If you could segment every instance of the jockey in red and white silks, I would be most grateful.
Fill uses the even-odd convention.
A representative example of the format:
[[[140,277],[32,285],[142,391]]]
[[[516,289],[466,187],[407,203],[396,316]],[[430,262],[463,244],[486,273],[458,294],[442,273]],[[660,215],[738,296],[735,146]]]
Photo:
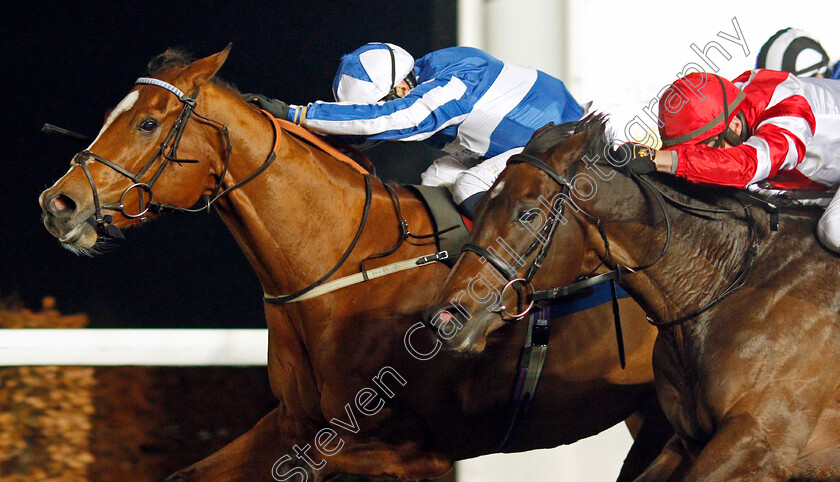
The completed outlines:
[[[759,69],[746,72],[731,82],[709,73],[691,73],[672,84],[661,97],[659,103],[659,128],[664,147],[653,158],[657,170],[671,173],[691,181],[744,188],[764,180],[776,188],[824,188],[840,184],[840,80],[796,77],[784,72]],[[819,222],[817,234],[824,245],[835,251],[840,251],[840,196],[835,195]]]

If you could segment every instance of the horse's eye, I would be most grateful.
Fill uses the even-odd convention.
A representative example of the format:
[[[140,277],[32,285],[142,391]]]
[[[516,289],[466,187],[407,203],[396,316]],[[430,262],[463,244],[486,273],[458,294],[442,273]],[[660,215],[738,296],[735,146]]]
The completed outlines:
[[[150,133],[154,131],[158,126],[157,122],[153,119],[148,119],[141,121],[137,128],[142,132],[146,133]]]
[[[535,219],[539,213],[539,208],[527,208],[519,212],[518,218],[519,221],[525,223],[525,222],[529,223]]]

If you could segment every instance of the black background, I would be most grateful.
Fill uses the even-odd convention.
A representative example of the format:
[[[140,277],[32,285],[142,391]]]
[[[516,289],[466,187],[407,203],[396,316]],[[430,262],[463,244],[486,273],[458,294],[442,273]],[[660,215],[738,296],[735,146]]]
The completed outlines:
[[[63,249],[41,224],[37,195],[67,171],[72,155],[88,145],[39,133],[45,121],[93,136],[101,126],[105,112],[123,98],[151,58],[169,47],[184,47],[198,58],[215,53],[233,41],[233,51],[219,75],[245,92],[259,92],[294,103],[331,99],[331,82],[341,55],[371,41],[388,41],[400,45],[417,57],[455,43],[455,0],[433,0],[398,2],[363,1],[285,1],[257,2],[118,2],[6,2],[0,9],[2,16],[2,133],[3,157],[0,168],[0,240],[2,244],[0,298],[20,297],[28,307],[39,307],[41,296],[54,296],[61,312],[87,312],[93,327],[264,327],[260,287],[251,268],[216,214],[170,215],[126,233],[128,240],[109,253],[93,258],[79,257]],[[417,143],[391,143],[370,152],[382,178],[416,183],[432,154]]]

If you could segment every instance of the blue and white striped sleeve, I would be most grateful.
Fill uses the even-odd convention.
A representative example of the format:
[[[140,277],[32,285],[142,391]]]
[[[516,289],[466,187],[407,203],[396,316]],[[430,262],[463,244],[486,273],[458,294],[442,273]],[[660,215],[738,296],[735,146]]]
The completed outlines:
[[[452,78],[427,81],[413,89],[403,98],[372,104],[329,103],[319,101],[308,105],[303,112],[303,118],[300,123],[308,128],[324,133],[338,135],[363,136],[374,139],[424,140],[447,126],[460,122],[468,113],[462,104],[468,89],[459,78]],[[295,109],[291,109],[290,117],[295,116]]]

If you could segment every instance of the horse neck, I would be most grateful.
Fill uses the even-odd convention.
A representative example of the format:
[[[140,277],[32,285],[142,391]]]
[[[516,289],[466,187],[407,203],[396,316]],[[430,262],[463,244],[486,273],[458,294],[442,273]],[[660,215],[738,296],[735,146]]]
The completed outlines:
[[[660,321],[669,321],[692,313],[717,297],[731,285],[744,263],[744,256],[751,243],[748,222],[740,215],[711,215],[712,219],[705,219],[666,204],[671,221],[671,239],[665,255],[651,266],[626,278],[627,288],[649,313]],[[595,204],[610,239],[610,257],[606,256],[600,236],[590,236],[605,263],[629,267],[644,266],[659,258],[668,234],[660,205],[655,199],[643,193],[634,181],[618,174],[610,183],[615,183]],[[616,219],[615,206],[623,206]]]
[[[339,260],[358,229],[365,200],[364,176],[318,150],[297,140],[284,131],[280,131],[276,161],[261,174],[217,203],[220,214],[254,268],[265,291],[271,293],[288,293],[304,287],[324,274]],[[233,151],[223,185],[227,188],[251,175],[266,161],[274,144],[274,130],[268,118],[229,95],[229,102],[212,102],[216,107],[210,116],[215,116],[229,127]],[[370,237],[363,237],[356,248],[360,252],[369,251]],[[390,203],[377,192],[373,204]],[[398,223],[391,218],[394,239],[398,233]]]

